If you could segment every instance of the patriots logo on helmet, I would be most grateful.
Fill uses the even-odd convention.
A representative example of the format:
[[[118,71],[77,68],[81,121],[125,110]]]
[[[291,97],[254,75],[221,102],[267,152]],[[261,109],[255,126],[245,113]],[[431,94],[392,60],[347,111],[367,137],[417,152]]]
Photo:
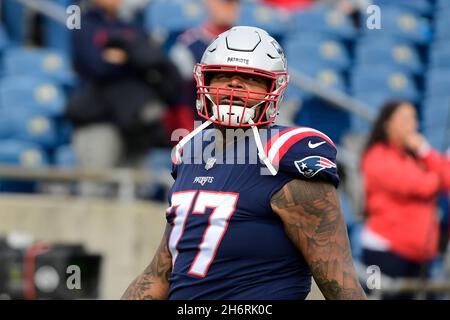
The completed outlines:
[[[336,168],[336,164],[324,157],[318,156],[310,156],[303,159],[294,162],[295,165],[299,172],[307,178],[311,178],[321,171],[328,168]]]

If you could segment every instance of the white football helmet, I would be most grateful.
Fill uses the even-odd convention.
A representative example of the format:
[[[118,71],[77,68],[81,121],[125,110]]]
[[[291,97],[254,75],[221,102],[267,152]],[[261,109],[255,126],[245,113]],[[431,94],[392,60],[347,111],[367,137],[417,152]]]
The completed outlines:
[[[177,163],[181,160],[180,149],[194,136],[212,123],[229,127],[251,127],[254,134],[259,156],[274,176],[277,171],[266,157],[258,131],[258,126],[272,123],[278,114],[278,108],[288,83],[287,62],[284,52],[276,40],[269,35],[266,31],[259,28],[246,26],[236,26],[218,36],[206,49],[200,62],[194,67],[194,76],[197,86],[197,92],[196,107],[199,115],[207,120],[180,141],[175,148],[174,162]],[[209,81],[213,73],[229,72],[255,75],[267,79],[270,89],[266,92],[259,92],[233,88],[220,88],[210,86]],[[228,103],[221,104],[218,96],[229,96]],[[241,103],[236,104],[236,96]],[[250,100],[257,103],[249,105]]]
[[[277,41],[265,31],[255,27],[237,26],[219,35],[206,49],[200,63],[194,68],[194,75],[197,85],[197,95],[196,106],[200,116],[215,123],[225,126],[242,127],[267,124],[274,121],[278,113],[278,107],[288,83],[287,62],[283,51]],[[255,92],[231,88],[216,88],[209,85],[209,79],[212,73],[227,72],[250,74],[267,79],[270,88],[268,92]],[[218,94],[230,96],[227,104],[220,104]],[[233,99],[238,95],[245,105],[233,105]],[[259,101],[255,106],[248,105],[249,97],[253,101]],[[261,108],[258,118],[255,118],[256,108]]]

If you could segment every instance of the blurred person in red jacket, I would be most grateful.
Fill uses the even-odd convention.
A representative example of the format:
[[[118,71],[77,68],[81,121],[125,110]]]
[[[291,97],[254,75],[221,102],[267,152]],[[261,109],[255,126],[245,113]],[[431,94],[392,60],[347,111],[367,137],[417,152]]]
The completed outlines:
[[[317,1],[315,0],[263,0],[262,2],[266,4],[270,5],[283,9],[291,11],[307,9],[311,6]]]
[[[269,5],[290,13],[294,11],[307,10],[320,7],[331,7],[341,11],[345,14],[349,15],[353,14],[355,10],[364,10],[371,4],[372,4],[371,0],[262,0],[261,3]]]
[[[411,103],[402,101],[392,101],[385,104],[377,119],[364,152],[362,162],[362,170],[365,186],[367,221],[361,237],[361,244],[363,249],[362,260],[367,265],[378,265],[383,274],[395,278],[427,277],[428,265],[437,254],[439,233],[438,220],[435,214],[439,192],[450,190],[450,172],[447,160],[430,146],[427,141],[418,131],[416,108]],[[387,299],[412,299],[413,295],[403,294],[382,296]]]

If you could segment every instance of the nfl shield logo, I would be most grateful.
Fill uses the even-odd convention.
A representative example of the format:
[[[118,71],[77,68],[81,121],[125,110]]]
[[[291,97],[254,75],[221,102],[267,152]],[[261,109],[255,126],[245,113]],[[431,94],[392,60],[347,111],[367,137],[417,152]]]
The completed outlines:
[[[205,166],[206,171],[207,170],[211,169],[214,165],[216,161],[216,159],[214,158],[208,158],[207,162]]]

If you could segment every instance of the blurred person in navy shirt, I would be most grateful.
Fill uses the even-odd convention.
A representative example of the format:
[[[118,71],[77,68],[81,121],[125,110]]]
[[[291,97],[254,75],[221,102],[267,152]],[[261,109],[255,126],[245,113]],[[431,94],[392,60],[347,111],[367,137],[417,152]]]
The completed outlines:
[[[169,56],[180,72],[183,78],[183,90],[172,111],[175,112],[175,116],[171,116],[167,121],[173,129],[180,127],[187,128],[190,132],[193,128],[194,119],[199,120],[195,106],[196,94],[196,84],[194,80],[192,72],[196,63],[200,61],[204,51],[207,47],[218,35],[234,26],[238,18],[241,5],[239,0],[204,0],[203,2],[207,11],[207,18],[201,25],[187,30],[179,36],[170,51]]]
[[[93,167],[111,167],[138,164],[150,147],[166,146],[168,139],[165,129],[161,124],[166,105],[172,103],[180,88],[181,79],[176,68],[157,45],[151,41],[141,28],[130,22],[121,21],[117,16],[123,0],[93,0],[91,9],[82,16],[82,29],[73,32],[73,61],[74,67],[80,78],[80,84],[70,99],[67,109],[67,115],[75,127],[73,142],[81,165]]]

